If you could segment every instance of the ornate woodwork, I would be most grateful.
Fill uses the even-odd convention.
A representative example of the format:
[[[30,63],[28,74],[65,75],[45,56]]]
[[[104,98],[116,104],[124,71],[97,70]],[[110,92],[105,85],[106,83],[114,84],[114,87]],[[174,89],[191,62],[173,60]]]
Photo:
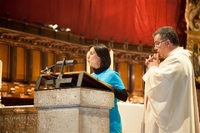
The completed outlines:
[[[192,61],[193,63],[196,82],[197,93],[198,103],[198,108],[199,106],[200,107],[200,53],[199,51],[200,49],[200,0],[187,0],[185,13],[185,17],[187,24],[187,32],[186,30],[187,36],[187,45],[186,49],[188,49],[193,52]],[[200,108],[199,111],[200,113]]]
[[[143,85],[142,76],[144,72],[144,62],[147,57],[154,52],[152,47],[141,44],[133,44],[126,42],[114,42],[114,40],[99,40],[97,37],[92,39],[86,38],[82,35],[81,36],[75,35],[73,33],[55,30],[51,28],[40,26],[42,25],[33,25],[23,22],[12,20],[8,18],[0,18],[0,58],[4,64],[3,69],[3,79],[2,98],[2,102],[8,105],[16,105],[17,103],[13,101],[19,101],[18,102],[19,105],[24,105],[23,99],[27,100],[29,105],[33,100],[34,90],[35,84],[39,75],[41,70],[56,63],[58,60],[62,60],[65,56],[67,60],[68,59],[73,59],[78,60],[79,64],[73,66],[68,66],[64,68],[64,72],[79,71],[85,71],[86,69],[85,60],[86,54],[88,50],[88,46],[95,43],[102,43],[106,45],[114,51],[114,69],[119,72],[121,76],[126,88],[130,94],[129,93],[129,98],[130,98],[136,95],[143,97]],[[53,72],[59,72],[59,68],[54,68]],[[13,100],[7,98],[17,98]],[[12,103],[8,103],[9,100]]]
[[[22,132],[31,133],[37,133],[37,124],[38,112],[36,108],[29,106],[25,106],[27,107],[20,107],[4,108],[0,108],[0,132],[4,133],[5,132],[14,133],[12,132],[18,133]]]
[[[200,74],[200,52],[199,54],[200,46],[200,0],[187,0],[185,13],[185,17],[187,24],[187,32],[186,30],[187,36],[187,46],[186,48],[193,52],[193,56],[192,60],[194,65],[194,70],[196,78],[196,81],[198,85],[200,82],[200,78],[199,80]],[[198,86],[197,87],[198,89]]]

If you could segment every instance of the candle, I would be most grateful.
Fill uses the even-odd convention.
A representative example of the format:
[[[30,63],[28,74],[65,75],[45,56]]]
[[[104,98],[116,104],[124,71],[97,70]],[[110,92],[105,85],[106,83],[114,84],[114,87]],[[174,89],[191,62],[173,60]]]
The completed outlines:
[[[90,74],[90,67],[87,59],[87,55],[86,55],[86,72],[88,72]],[[87,53],[88,54],[88,53]]]
[[[111,62],[110,68],[113,69],[114,58],[114,54],[112,50],[110,50],[110,54]]]

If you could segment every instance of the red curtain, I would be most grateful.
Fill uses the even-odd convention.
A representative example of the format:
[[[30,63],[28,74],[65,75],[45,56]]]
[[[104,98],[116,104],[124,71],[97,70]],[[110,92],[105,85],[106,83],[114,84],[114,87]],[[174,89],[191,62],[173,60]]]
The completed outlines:
[[[177,31],[181,38],[185,38],[185,25],[183,16],[185,8],[185,0],[0,0],[0,16],[5,16],[8,11],[11,19],[22,21],[26,18],[28,23],[41,22],[52,24],[57,24],[61,28],[71,28],[72,33],[79,35],[83,32],[85,37],[90,38],[94,38],[95,35],[98,35],[98,38],[104,40],[109,40],[112,35],[115,42],[124,42],[127,38],[129,43],[137,44],[142,40],[142,44],[153,45],[153,41],[152,34],[158,27],[163,26],[169,25],[174,27]]]

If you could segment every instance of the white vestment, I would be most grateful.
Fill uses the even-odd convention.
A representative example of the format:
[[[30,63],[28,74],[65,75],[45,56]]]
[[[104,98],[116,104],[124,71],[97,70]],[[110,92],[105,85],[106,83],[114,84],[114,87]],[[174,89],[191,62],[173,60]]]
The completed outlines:
[[[188,50],[184,50],[181,46],[172,51],[164,61],[160,63],[159,67],[155,66],[152,67],[147,71],[143,77],[143,79],[145,82],[145,98],[148,98],[145,100],[144,119],[141,133],[142,132],[149,133],[199,133],[199,117],[197,100],[196,91],[195,80],[192,63],[189,58],[191,54]]]

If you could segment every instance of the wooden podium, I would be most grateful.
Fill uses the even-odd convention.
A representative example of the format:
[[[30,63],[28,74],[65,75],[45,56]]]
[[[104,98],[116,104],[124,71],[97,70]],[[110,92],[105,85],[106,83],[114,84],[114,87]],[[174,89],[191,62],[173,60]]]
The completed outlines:
[[[60,79],[59,74],[43,74],[39,76],[37,84],[35,89],[34,100],[34,104],[38,111],[38,132],[41,133],[87,133],[109,133],[109,111],[114,105],[114,95],[113,90],[111,86],[100,81],[92,76],[86,72],[72,72],[70,73],[64,73]]]
[[[53,89],[63,88],[67,89],[68,88],[81,87],[85,87],[94,88],[107,91],[113,91],[113,90],[112,86],[103,82],[92,76],[86,72],[84,71],[80,71],[82,72],[72,72],[64,73],[61,78],[60,76],[57,72],[57,74],[41,74],[38,78],[35,89],[35,91],[41,90],[41,83],[43,86],[42,90],[43,89],[55,88]]]

